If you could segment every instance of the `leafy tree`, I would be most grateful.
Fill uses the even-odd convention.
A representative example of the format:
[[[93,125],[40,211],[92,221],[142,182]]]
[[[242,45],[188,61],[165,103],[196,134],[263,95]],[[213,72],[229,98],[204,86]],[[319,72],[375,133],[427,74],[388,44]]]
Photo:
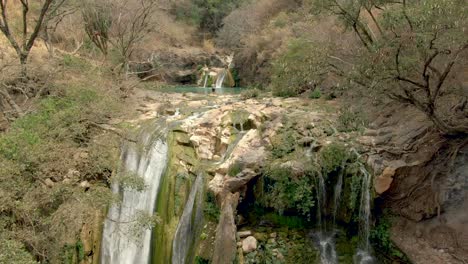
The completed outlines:
[[[188,2],[190,3],[184,2],[175,6],[175,12],[178,17],[186,19],[190,19],[200,27],[201,29],[211,33],[215,33],[222,25],[223,18],[240,5],[243,0],[192,0]]]
[[[286,97],[291,96],[295,96],[315,87],[320,84],[324,77],[329,72],[329,67],[326,48],[321,47],[317,44],[309,42],[303,39],[292,40],[286,52],[276,60],[274,61],[273,66],[272,88],[274,95]]]
[[[468,49],[468,38],[465,31],[468,23],[466,2],[462,0],[435,0],[389,3],[391,1],[323,1],[317,0],[312,2],[318,11],[326,11],[337,16],[346,28],[355,32],[363,48],[357,48],[352,63],[333,63],[333,71],[338,75],[344,77],[372,91],[382,92],[391,98],[413,106],[427,115],[441,133],[447,135],[459,135],[468,133],[467,95],[462,86],[456,79],[463,72],[459,69]],[[371,23],[380,31],[380,35],[375,34],[371,29]],[[372,13],[378,7],[382,13],[377,16]],[[364,12],[370,14],[368,19],[363,16]]]

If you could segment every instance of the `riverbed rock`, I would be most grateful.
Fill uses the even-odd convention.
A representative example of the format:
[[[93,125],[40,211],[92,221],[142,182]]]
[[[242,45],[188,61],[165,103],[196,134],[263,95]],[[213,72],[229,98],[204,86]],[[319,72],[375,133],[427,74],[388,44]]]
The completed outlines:
[[[50,188],[54,187],[55,183],[49,178],[47,178],[44,182],[46,186]]]
[[[256,250],[257,248],[257,241],[254,236],[250,236],[246,238],[242,241],[242,247],[244,254],[246,254]]]
[[[243,231],[237,232],[238,237],[240,238],[244,238],[250,236],[252,236],[253,232],[252,234],[252,231],[248,230],[247,231]]]

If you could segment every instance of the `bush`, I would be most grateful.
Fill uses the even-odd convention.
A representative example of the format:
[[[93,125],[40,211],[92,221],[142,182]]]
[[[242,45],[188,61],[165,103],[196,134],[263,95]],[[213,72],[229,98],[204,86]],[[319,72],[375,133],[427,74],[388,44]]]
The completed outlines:
[[[302,39],[297,39],[290,42],[290,44],[286,52],[273,62],[273,73],[271,85],[274,96],[289,97],[296,96],[306,91],[314,88],[321,83],[328,71],[328,65],[327,61],[326,50],[318,45]]]
[[[237,161],[229,167],[228,171],[228,175],[232,177],[234,177],[241,172],[244,168],[244,164],[242,162],[238,161]]]
[[[258,98],[259,94],[259,90],[255,88],[254,89],[250,89],[246,90],[241,93],[241,98],[244,100],[255,98]]]
[[[390,234],[391,223],[388,217],[384,216],[379,219],[378,224],[371,230],[370,235],[370,239],[372,243],[375,248],[379,249],[379,251],[387,255],[392,257],[393,259],[396,258],[401,260],[405,260],[404,263],[408,263],[407,258],[394,244],[391,239]]]
[[[320,91],[320,90],[317,89],[315,90],[309,94],[309,98],[312,99],[320,99],[322,95]]]
[[[295,151],[296,147],[296,139],[293,131],[288,130],[288,131],[280,133],[277,135],[275,137],[272,141],[271,152],[273,158],[282,158],[287,155]]]
[[[220,215],[220,211],[217,205],[216,200],[216,199],[213,193],[209,192],[207,192],[205,205],[204,209],[204,213],[206,217],[212,221],[218,222],[219,220]]]
[[[320,162],[322,170],[325,175],[331,173],[331,172],[340,170],[341,168],[345,166],[349,156],[349,152],[344,145],[333,143],[329,145],[324,147],[320,153]]]
[[[364,117],[363,114],[357,111],[353,111],[352,109],[348,108],[343,108],[340,112],[338,119],[338,130],[341,132],[348,132],[357,131],[362,129],[367,125],[367,121]]]
[[[23,244],[17,241],[2,239],[0,236],[0,263],[11,263],[32,264],[36,264],[39,262],[34,261],[33,256],[27,252]]]
[[[225,16],[229,14],[233,10],[239,6],[242,0],[212,0],[208,1],[204,0],[187,0],[185,1],[181,1],[174,6],[175,14],[177,18],[198,26],[203,30],[214,33],[222,26],[222,22]]]
[[[315,205],[315,173],[312,171],[306,172],[303,176],[296,178],[291,177],[291,168],[274,165],[267,168],[264,172],[264,196],[260,199],[262,205],[270,208],[274,208],[279,214],[283,214],[285,211],[292,210],[297,212],[309,218],[312,216],[312,210]]]
[[[0,134],[0,216],[0,242],[3,235],[10,237],[20,237],[19,244],[2,245],[9,247],[27,243],[31,254],[43,262],[59,263],[64,255],[63,248],[77,237],[84,223],[93,223],[96,211],[104,210],[112,200],[111,191],[105,186],[106,180],[110,175],[114,164],[107,163],[107,159],[118,158],[117,147],[118,139],[107,134],[104,140],[98,136],[100,132],[94,129],[91,123],[101,123],[113,116],[115,94],[111,93],[107,94],[97,88],[83,88],[87,80],[81,80],[79,86],[68,82],[66,89],[51,88],[52,95],[40,102],[35,111],[15,120],[8,132]],[[86,191],[77,184],[83,180],[94,181],[93,187]],[[72,251],[80,257],[84,256],[81,247],[78,243]],[[10,249],[19,257],[26,256],[20,252]],[[24,238],[20,234],[31,234]],[[53,183],[45,186],[46,181]],[[25,260],[17,263],[29,263]],[[76,203],[77,199],[83,202]]]

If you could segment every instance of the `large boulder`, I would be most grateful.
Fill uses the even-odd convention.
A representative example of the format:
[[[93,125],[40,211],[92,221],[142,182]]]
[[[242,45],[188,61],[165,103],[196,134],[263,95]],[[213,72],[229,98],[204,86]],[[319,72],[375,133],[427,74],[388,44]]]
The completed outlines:
[[[250,236],[246,238],[242,241],[242,249],[245,254],[249,253],[256,250],[257,248],[257,241],[255,237],[254,236]]]

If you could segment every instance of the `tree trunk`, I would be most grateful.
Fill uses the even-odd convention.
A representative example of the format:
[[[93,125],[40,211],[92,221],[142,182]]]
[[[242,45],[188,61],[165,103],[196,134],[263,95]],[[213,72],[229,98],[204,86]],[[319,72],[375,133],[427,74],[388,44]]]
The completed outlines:
[[[29,55],[29,52],[24,52],[20,54],[19,53],[19,58],[21,66],[21,76],[20,76],[23,81],[26,81],[27,79],[27,63]]]
[[[10,106],[16,113],[17,117],[20,117],[24,115],[24,113],[22,110],[14,101],[10,96],[8,92],[4,89],[0,89],[0,95],[4,97],[4,98]]]

